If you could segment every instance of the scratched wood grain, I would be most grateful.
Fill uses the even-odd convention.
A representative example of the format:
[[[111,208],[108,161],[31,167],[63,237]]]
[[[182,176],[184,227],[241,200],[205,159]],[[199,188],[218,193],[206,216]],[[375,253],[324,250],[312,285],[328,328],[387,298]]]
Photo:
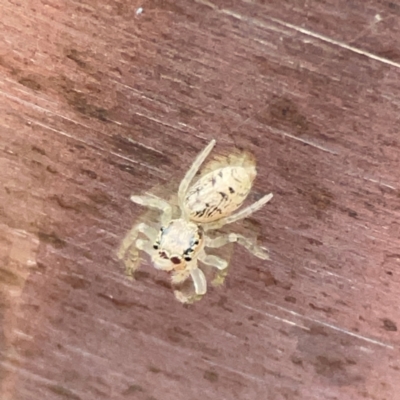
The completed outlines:
[[[56,399],[138,399],[142,400],[217,399],[341,399],[393,400],[399,396],[400,245],[400,143],[398,134],[400,101],[399,4],[382,0],[326,1],[196,0],[110,1],[2,0],[0,7],[2,33],[0,41],[0,179],[0,398],[5,400]],[[271,250],[271,261],[260,261],[236,246],[226,286],[210,289],[203,301],[185,307],[175,301],[166,277],[145,262],[135,281],[128,280],[114,254],[125,233],[144,210],[129,201],[129,195],[160,187],[175,187],[197,153],[213,138],[218,139],[217,150],[234,146],[252,151],[258,159],[258,175],[250,201],[271,190],[275,195],[271,203],[252,217],[248,225],[261,231],[260,241]]]

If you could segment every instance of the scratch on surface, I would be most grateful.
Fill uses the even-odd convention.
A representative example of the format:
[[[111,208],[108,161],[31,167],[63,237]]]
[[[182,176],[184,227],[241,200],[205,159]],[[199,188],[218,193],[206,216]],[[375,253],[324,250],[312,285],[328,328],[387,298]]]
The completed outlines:
[[[365,341],[370,343],[373,344],[388,348],[393,350],[394,346],[385,343],[380,341],[363,336],[347,330],[325,322],[307,317],[304,317],[304,318],[322,325],[332,329],[348,335]]]
[[[79,392],[75,388],[72,390],[66,387],[61,386],[59,381],[52,380],[31,372],[24,368],[20,365],[14,365],[10,362],[0,361],[0,366],[3,367],[3,370],[13,372],[14,377],[19,377],[19,379],[24,378],[25,382],[28,379],[40,384],[50,386],[50,388],[57,388],[64,389],[68,391],[68,397],[70,398],[83,399],[84,397],[83,393]]]
[[[107,122],[111,122],[115,124],[115,125],[122,126],[123,126],[123,123],[120,122],[109,118],[108,117]]]
[[[240,305],[244,308],[261,313],[269,317],[282,322],[288,324],[292,326],[296,326],[302,329],[309,331],[309,328],[306,327],[302,325],[300,325],[294,322],[277,316],[260,310],[246,305],[242,303],[237,303]]]
[[[214,10],[219,10],[218,6],[217,6],[213,3],[206,0],[195,0],[196,3],[202,4],[207,6],[213,9]]]
[[[398,190],[398,188],[387,183],[383,182],[379,179],[376,179],[365,176],[360,175],[362,174],[357,174],[356,172],[352,173],[353,172],[346,171],[346,175],[360,179],[360,178],[366,181],[394,190]]]
[[[327,271],[322,271],[324,275],[333,276],[338,278],[341,279],[345,280],[351,283],[353,283],[353,280],[345,277],[341,275],[337,274]]]
[[[83,349],[76,346],[70,346],[66,344],[64,344],[63,347],[73,352],[81,355],[87,358],[90,358],[95,359],[98,361],[105,362],[109,362],[109,360],[103,357],[101,357],[93,353],[83,350]]]
[[[397,190],[397,188],[389,184],[383,182],[379,180],[374,179],[365,177],[363,177],[364,180],[371,181],[369,182],[380,184],[378,185],[382,186],[395,190]]]
[[[309,30],[280,20],[275,18],[269,17],[269,20],[286,27],[328,43],[364,56],[371,59],[381,62],[385,64],[400,68],[400,63],[395,62],[367,51],[361,49],[357,47],[349,45],[341,41],[330,38],[326,36]],[[261,23],[261,20],[256,22]]]
[[[304,267],[303,269],[311,272],[316,274],[328,276],[332,276],[346,281],[350,283],[354,283],[354,281],[341,275],[337,274],[331,272],[318,269],[313,269],[308,267]]]
[[[305,330],[309,331],[310,329],[304,326],[298,324],[292,321],[282,318],[275,316],[275,315],[264,312],[263,314],[270,317],[271,318],[275,319],[290,325],[293,326],[295,326]]]
[[[379,228],[377,229],[373,229],[375,228],[370,229],[376,232],[377,232],[378,236],[369,235],[365,235],[366,239],[371,239],[372,241],[377,242],[384,244],[385,247],[391,244],[392,248],[398,249],[399,245],[399,241],[397,235],[393,236],[389,235],[391,234],[386,234],[388,235],[382,237],[382,229],[386,230],[389,228],[385,227]],[[373,285],[369,285],[369,288],[373,288]],[[366,284],[365,287],[368,287]]]
[[[380,14],[376,14],[374,17],[374,19],[369,25],[356,35],[348,42],[351,43],[352,43],[358,40],[363,37],[369,32],[379,23],[380,23],[383,19]],[[386,21],[393,18],[395,16],[389,16],[391,17],[385,18],[385,22]]]
[[[111,83],[112,82],[120,86],[130,90],[131,92],[135,93],[136,96],[147,101],[157,104],[161,105],[160,101],[158,101],[150,97],[143,94],[144,93],[140,91],[131,86],[114,79],[111,79]]]
[[[371,354],[374,352],[372,350],[363,346],[359,346],[360,351]]]
[[[32,373],[25,369],[20,366],[22,365],[13,365],[12,363],[4,361],[0,361],[0,366],[1,366],[6,370],[8,370],[19,374],[26,378],[30,378],[34,381],[39,382],[43,384],[51,384],[55,385],[59,383],[58,382],[44,378],[41,376],[37,374]]]
[[[281,130],[275,129],[269,126],[268,129],[274,134],[278,134],[295,140],[313,147],[323,151],[334,155],[338,155],[339,153],[331,149],[324,147],[309,140],[298,137],[290,134]]]
[[[156,344],[166,348],[171,352],[174,353],[178,352],[190,358],[193,358],[194,354],[189,348],[184,348],[176,346],[171,346],[171,345],[167,340],[163,340],[151,335],[141,332],[136,333],[141,337],[142,337],[145,343],[151,341]]]
[[[120,330],[118,331],[126,333],[126,327],[122,326],[119,325],[103,319],[101,318],[96,318],[94,319],[100,323],[100,324],[108,326],[113,328],[113,329],[109,331],[114,333],[113,334],[115,333],[115,330]],[[112,298],[112,296],[109,297]],[[115,335],[114,338],[115,340]]]
[[[54,115],[62,119],[73,123],[74,124],[81,126],[87,129],[93,129],[92,127],[83,123],[79,121],[79,122],[73,119],[43,107],[37,105],[33,103],[10,94],[0,90],[0,94],[15,101],[19,103],[40,111]],[[35,99],[39,99],[42,101],[49,103],[49,101],[41,96],[35,95]],[[107,119],[107,122],[111,122],[121,126],[121,123],[113,120]],[[5,78],[4,81],[15,85],[15,81]],[[20,92],[30,95],[31,94],[19,88],[16,89]],[[4,83],[0,81],[0,84]]]
[[[175,129],[181,132],[186,133],[177,125],[172,125],[165,122],[161,120],[154,117],[137,112],[135,112],[135,116],[139,116],[144,118],[161,125],[164,126],[174,129]]]
[[[329,328],[340,332],[345,334],[367,342],[373,344],[394,350],[394,346],[374,339],[369,338],[365,336],[358,334],[328,323],[312,318],[303,315],[291,310],[266,301],[264,303],[274,308],[278,309],[305,320],[311,321]],[[265,315],[265,312],[259,309],[251,308],[253,310],[258,312]],[[242,303],[236,302],[239,306],[246,308],[250,308]]]
[[[15,96],[9,94],[1,90],[0,91],[0,95],[13,100],[17,102],[18,103],[28,106],[31,108],[41,111],[41,112],[54,114],[54,113],[47,109],[39,106],[27,101],[21,99]]]
[[[100,235],[96,239],[83,241],[85,240],[80,240],[81,245],[82,244],[81,248],[84,250],[85,246],[92,245],[100,241],[105,241],[105,239],[109,239],[110,238],[114,239],[118,239],[119,235],[112,233],[112,232],[101,229],[101,230],[97,232]],[[75,239],[80,238],[78,237],[86,236],[87,233],[91,231],[91,228],[83,233],[75,236]],[[100,232],[105,234],[101,236]]]
[[[287,22],[285,22],[279,19],[271,17],[267,17],[269,21],[271,21],[286,28],[299,32],[303,34],[350,51],[362,55],[366,57],[400,69],[400,63],[396,62],[390,60],[346,43],[326,36]],[[254,25],[263,28],[271,29],[271,26],[259,19],[247,16],[228,9],[219,8],[218,6],[206,0],[195,0],[196,2],[207,6],[220,13],[227,15]],[[246,3],[253,4],[253,1],[245,0],[241,0]]]
[[[23,332],[17,329],[14,329],[13,332],[18,336],[27,340],[33,340],[34,338],[34,337]]]
[[[97,149],[105,153],[111,154],[117,157],[138,165],[145,167],[147,169],[157,172],[157,176],[164,176],[164,171],[158,168],[143,163],[137,162],[128,157],[122,155],[105,149],[101,147],[87,142],[63,131],[54,128],[31,119],[27,119],[29,123],[35,124],[41,126],[54,132],[58,133],[71,139]],[[0,94],[11,99],[28,106],[39,111],[50,114],[59,116],[61,118],[71,122],[75,124],[80,125],[89,129],[89,127],[77,122],[62,115],[55,113],[52,111],[16,97],[2,91],[0,91]],[[151,147],[146,146],[141,143],[137,143],[142,147],[152,150],[160,154],[163,153]],[[115,121],[108,121],[119,125],[123,125]],[[159,123],[168,126],[160,121]],[[173,128],[177,129],[176,127],[172,126]]]
[[[230,372],[235,373],[250,380],[262,383],[266,383],[264,378],[259,378],[255,376],[238,370],[234,368],[229,367],[225,365],[220,364],[207,359],[203,359],[204,362],[215,367],[219,367],[217,368],[220,369],[226,370]]]
[[[126,140],[131,143],[147,149],[159,154],[163,155],[164,153],[161,151],[154,148],[155,147],[148,146],[140,142],[136,141],[129,137],[127,137]]]
[[[110,154],[116,157],[120,158],[133,164],[139,165],[153,171],[157,171],[157,176],[165,176],[164,171],[158,168],[142,163],[136,161],[130,158],[109,150],[105,149],[101,147],[87,142],[68,133],[54,128],[47,125],[41,123],[37,121],[29,120],[30,123],[37,125],[50,130],[57,133],[70,139],[84,144],[89,147],[94,148],[102,152]]]

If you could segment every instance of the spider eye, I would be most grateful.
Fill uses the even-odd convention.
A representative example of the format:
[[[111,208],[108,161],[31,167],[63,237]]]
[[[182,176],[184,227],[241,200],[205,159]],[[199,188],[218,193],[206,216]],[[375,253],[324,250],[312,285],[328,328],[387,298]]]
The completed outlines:
[[[191,257],[187,256],[183,258],[187,261],[191,261],[193,259]]]
[[[171,257],[170,261],[174,264],[180,264],[181,262],[180,258],[178,257]]]
[[[168,259],[168,258],[167,254],[163,251],[161,251],[159,255],[160,255],[160,257],[164,259]]]

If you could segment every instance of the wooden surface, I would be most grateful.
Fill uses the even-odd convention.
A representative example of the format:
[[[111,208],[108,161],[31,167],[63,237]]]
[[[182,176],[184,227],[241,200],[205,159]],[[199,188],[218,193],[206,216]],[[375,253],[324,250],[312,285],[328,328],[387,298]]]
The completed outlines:
[[[117,399],[162,400],[250,399],[293,400],[399,399],[400,243],[399,123],[400,97],[400,3],[383,0],[270,1],[254,0],[157,0],[151,1],[101,0],[2,0],[0,6],[2,33],[0,41],[0,170],[2,184],[0,190],[0,396],[1,400],[62,399],[84,400]],[[176,185],[196,155],[212,137],[218,139],[217,149],[234,146],[253,152],[258,160],[258,174],[251,201],[272,190],[274,200],[251,219],[261,230],[260,241],[271,250],[271,260],[263,263],[236,245],[226,286],[211,288],[203,300],[187,308],[176,302],[164,274],[153,269],[147,258],[134,283],[126,278],[115,252],[125,233],[144,210],[128,200],[131,193],[141,193],[155,186]]]

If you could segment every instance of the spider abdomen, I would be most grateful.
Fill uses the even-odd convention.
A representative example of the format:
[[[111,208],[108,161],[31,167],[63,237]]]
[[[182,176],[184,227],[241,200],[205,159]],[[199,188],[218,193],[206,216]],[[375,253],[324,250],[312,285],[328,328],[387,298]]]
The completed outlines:
[[[252,183],[256,175],[256,171],[254,166],[227,166],[210,172],[199,179],[194,185],[189,188],[184,200],[184,207],[186,212],[191,220],[200,223],[206,223],[215,221],[232,213],[239,208],[251,190]]]

